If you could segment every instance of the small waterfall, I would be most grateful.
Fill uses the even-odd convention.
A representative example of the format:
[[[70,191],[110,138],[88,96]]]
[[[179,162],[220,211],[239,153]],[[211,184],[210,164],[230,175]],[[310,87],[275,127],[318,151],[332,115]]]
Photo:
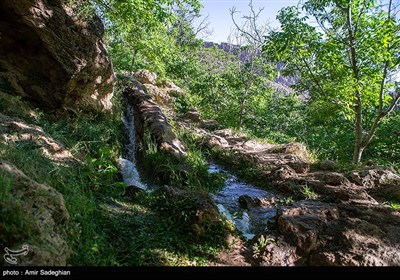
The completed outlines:
[[[144,183],[142,181],[136,165],[136,159],[135,155],[136,149],[136,135],[134,119],[134,108],[130,105],[126,105],[128,106],[125,112],[122,117],[122,121],[125,127],[128,138],[128,140],[125,147],[127,151],[125,157],[120,156],[119,163],[120,171],[122,175],[124,183],[128,186],[133,186],[144,190],[148,190],[148,186]]]

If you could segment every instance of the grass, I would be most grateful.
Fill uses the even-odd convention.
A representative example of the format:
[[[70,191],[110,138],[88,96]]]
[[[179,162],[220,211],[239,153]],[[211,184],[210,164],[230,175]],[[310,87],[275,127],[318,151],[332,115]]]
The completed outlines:
[[[216,147],[212,148],[207,147],[202,143],[202,139],[195,136],[187,131],[179,131],[179,139],[185,139],[185,143],[190,143],[189,145],[196,147],[201,150],[203,155],[204,155],[208,158],[212,158],[221,164],[227,169],[234,172],[237,175],[243,180],[254,185],[265,188],[269,188],[268,182],[264,180],[260,180],[264,171],[269,169],[269,165],[258,165],[247,157],[243,157],[233,151],[221,149]]]
[[[166,152],[158,150],[156,146],[150,139],[148,132],[145,132],[146,143],[147,147],[146,147],[143,159],[142,169],[145,176],[152,184],[161,185],[167,185],[174,186],[185,189],[210,192],[221,188],[226,178],[223,174],[217,173],[208,173],[208,163],[203,149],[186,138],[187,139],[179,137],[179,139],[183,140],[187,147],[187,157],[178,158],[173,156]]]
[[[24,113],[18,111],[24,101],[12,99],[13,105],[8,107],[9,97],[0,97],[0,107],[5,109],[4,113],[24,119],[28,123],[38,125],[53,138],[63,143],[68,150],[81,161],[58,163],[44,156],[38,145],[30,141],[0,142],[0,158],[13,164],[35,181],[54,187],[63,195],[70,217],[67,233],[68,242],[73,252],[68,264],[80,266],[107,265],[121,266],[130,265],[207,265],[217,253],[227,246],[225,238],[229,225],[222,221],[205,225],[207,234],[200,237],[193,231],[188,230],[191,222],[184,219],[193,215],[192,200],[184,201],[168,200],[158,193],[140,193],[130,197],[117,172],[116,161],[120,154],[123,131],[120,119],[121,105],[116,101],[113,115],[79,113],[53,121],[39,109],[32,109],[26,104]],[[177,159],[157,150],[151,141],[147,141],[149,147],[144,159],[145,170],[151,170],[147,175],[155,185],[171,184],[186,190],[195,197],[202,192],[220,187],[225,179],[221,174],[207,174],[207,162],[202,151],[193,147],[189,149],[188,158]],[[12,178],[8,178],[5,174],[0,174],[1,185],[0,202],[1,221],[0,226],[0,242],[10,247],[35,237],[34,229],[25,218],[23,211],[13,199],[10,191],[13,187]]]
[[[300,196],[301,196],[306,199],[318,199],[319,197],[319,196],[316,192],[312,190],[312,188],[306,185],[300,189]]]

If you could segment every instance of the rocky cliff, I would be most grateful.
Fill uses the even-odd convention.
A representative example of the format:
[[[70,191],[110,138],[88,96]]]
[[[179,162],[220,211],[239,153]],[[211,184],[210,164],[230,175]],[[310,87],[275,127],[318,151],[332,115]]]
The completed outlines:
[[[36,103],[39,107],[47,109],[58,109],[72,107],[98,111],[112,109],[110,100],[113,94],[113,69],[104,44],[101,38],[103,31],[102,23],[96,18],[85,21],[76,16],[71,8],[65,6],[61,0],[52,1],[44,0],[1,0],[0,7],[0,89],[9,94],[18,95]]]

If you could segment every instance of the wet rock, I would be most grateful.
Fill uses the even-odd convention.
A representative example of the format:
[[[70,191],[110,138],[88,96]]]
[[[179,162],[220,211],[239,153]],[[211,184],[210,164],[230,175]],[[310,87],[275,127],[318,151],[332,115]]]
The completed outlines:
[[[325,160],[320,163],[320,169],[326,171],[334,171],[336,169],[336,165],[334,161],[329,160]]]
[[[157,75],[157,74],[145,69],[142,69],[134,73],[134,76],[140,83],[145,84],[156,85]]]
[[[193,122],[197,123],[201,122],[200,115],[199,111],[196,109],[195,108],[191,108],[184,114],[184,118]]]
[[[10,191],[14,199],[15,205],[22,209],[24,217],[27,221],[24,227],[28,227],[29,233],[29,240],[18,240],[18,244],[27,244],[29,251],[27,255],[18,257],[18,265],[27,266],[66,266],[68,259],[72,252],[69,246],[66,230],[69,220],[69,214],[66,208],[63,196],[53,188],[43,184],[40,184],[26,176],[23,172],[10,163],[0,161],[0,174],[12,178]],[[5,244],[10,247],[15,247],[16,244]],[[0,258],[1,265],[4,258]]]
[[[239,204],[240,207],[244,209],[248,209],[248,210],[252,208],[261,206],[262,205],[262,201],[259,198],[255,197],[251,197],[247,195],[241,195],[238,200]]]
[[[0,31],[1,35],[0,54],[0,83],[6,85],[9,93],[19,95],[37,104],[44,109],[55,109],[76,108],[99,111],[111,110],[112,104],[114,77],[112,65],[102,38],[103,28],[98,17],[86,22],[75,16],[74,11],[62,3],[66,1],[56,0],[52,1],[42,0],[31,1],[27,0],[16,1],[12,0],[2,0],[0,4]]]

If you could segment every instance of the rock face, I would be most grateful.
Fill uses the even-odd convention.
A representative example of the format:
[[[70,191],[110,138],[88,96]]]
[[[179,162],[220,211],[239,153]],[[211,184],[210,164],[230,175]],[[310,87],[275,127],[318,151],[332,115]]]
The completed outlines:
[[[145,69],[142,69],[134,73],[134,77],[143,85],[149,95],[153,97],[158,104],[169,105],[172,99],[172,96],[183,93],[183,90],[176,85],[172,81],[167,81],[163,83],[157,83],[157,74],[149,71]]]
[[[25,226],[30,233],[29,240],[27,243],[29,251],[27,255],[18,257],[18,265],[27,266],[31,265],[40,266],[65,266],[71,253],[67,240],[66,228],[69,220],[69,214],[65,206],[63,196],[56,190],[46,185],[40,184],[32,180],[14,166],[6,162],[0,162],[0,175],[4,175],[11,178],[11,186],[10,191],[16,206],[22,209],[27,221]],[[1,257],[0,264],[4,261]]]
[[[10,0],[1,0],[0,5],[0,86],[6,93],[20,95],[45,109],[78,108],[98,111],[111,109],[111,98],[113,94],[113,69],[104,44],[101,38],[103,32],[101,23],[99,19],[94,19],[89,22],[85,22],[74,15],[72,9],[65,6],[61,0],[22,0],[18,1]]]
[[[129,104],[135,108],[135,120],[137,120],[136,129],[139,136],[139,140],[143,141],[143,123],[149,130],[151,135],[155,140],[159,148],[168,152],[177,157],[186,156],[186,149],[176,136],[171,127],[166,116],[163,113],[158,105],[153,101],[151,96],[145,93],[143,84],[132,78],[131,80],[125,87],[123,91],[124,96],[127,98]]]

